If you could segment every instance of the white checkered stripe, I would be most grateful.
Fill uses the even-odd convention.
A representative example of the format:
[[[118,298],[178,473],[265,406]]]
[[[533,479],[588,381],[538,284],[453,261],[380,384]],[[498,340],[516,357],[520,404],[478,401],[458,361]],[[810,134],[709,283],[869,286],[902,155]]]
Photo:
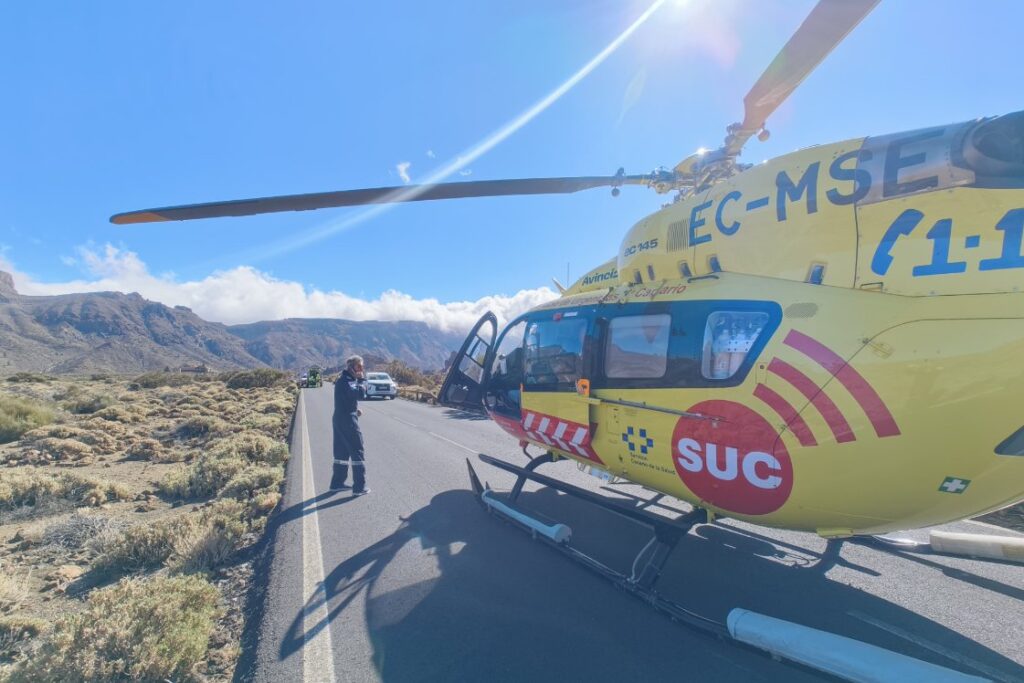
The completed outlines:
[[[590,445],[591,437],[589,425],[577,423],[541,413],[524,410],[521,424],[528,437],[532,440],[603,465]]]

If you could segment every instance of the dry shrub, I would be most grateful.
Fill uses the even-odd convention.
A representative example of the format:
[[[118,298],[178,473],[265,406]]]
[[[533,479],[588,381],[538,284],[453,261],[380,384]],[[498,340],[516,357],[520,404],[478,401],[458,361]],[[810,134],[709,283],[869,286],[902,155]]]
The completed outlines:
[[[256,493],[266,489],[277,490],[284,478],[283,468],[264,465],[248,465],[229,481],[220,492],[222,496],[231,498],[246,499],[253,497]]]
[[[96,412],[95,416],[109,422],[128,424],[142,422],[148,415],[148,411],[135,406],[111,405]]]
[[[0,471],[0,510],[13,510],[19,508],[38,508],[49,501],[64,500],[74,503],[96,506],[109,501],[128,500],[132,497],[132,493],[125,485],[114,482],[107,482],[66,472],[56,474],[44,473],[31,469],[27,471],[18,470]]]
[[[102,450],[107,451],[115,449],[117,444],[115,439],[110,435],[95,428],[95,423],[92,419],[75,426],[63,424],[49,426],[27,432],[22,438],[22,442],[26,444],[37,444],[45,439],[62,440],[75,440],[85,445],[97,447]]]
[[[223,506],[212,506],[201,514],[197,522],[181,528],[175,541],[172,555],[168,560],[168,566],[175,570],[186,573],[204,572],[223,564],[235,551],[248,528],[246,517],[248,511],[243,507],[232,508]]]
[[[55,415],[51,409],[43,405],[23,399],[7,396],[0,396],[0,443],[6,443],[17,440],[25,433],[53,421]]]
[[[213,452],[220,454],[238,455],[252,462],[272,464],[281,464],[287,461],[289,454],[288,447],[283,443],[258,432],[243,432],[218,441],[211,445]]]
[[[196,576],[175,576],[149,579],[125,579],[115,586],[93,592],[81,613],[64,618],[44,640],[38,651],[13,670],[12,681],[62,682],[67,681],[131,681],[200,680],[195,668],[206,654],[215,619],[219,614],[217,589],[203,578]]]
[[[165,450],[163,446],[158,440],[150,438],[143,438],[134,442],[126,449],[125,456],[132,459],[145,460],[156,462],[168,462],[169,460],[164,460]]]
[[[0,616],[0,656],[11,656],[18,648],[47,630],[48,623],[42,619],[19,615]]]
[[[192,377],[188,375],[173,373],[165,373],[153,372],[151,373],[146,373],[137,377],[129,383],[128,387],[133,390],[163,387],[179,387],[192,383]]]
[[[26,600],[30,592],[28,573],[16,573],[11,569],[0,566],[0,613],[7,613],[15,610]]]
[[[281,437],[286,433],[290,418],[289,416],[276,414],[255,414],[247,417],[241,422],[241,426],[246,429],[258,430],[275,437]]]
[[[233,554],[249,527],[253,512],[250,506],[234,501],[219,501],[197,514],[167,518],[154,523],[138,524],[107,535],[106,540],[93,546],[99,555],[93,565],[97,570],[111,574],[122,574],[159,568],[165,565],[176,571],[188,573],[206,571],[220,565]]]
[[[44,459],[59,462],[73,462],[83,465],[93,462],[95,458],[93,450],[89,445],[74,439],[45,438],[33,443],[34,449],[40,452]]]
[[[166,495],[179,498],[196,498],[210,496],[217,493],[236,475],[246,467],[246,461],[239,456],[221,455],[206,451],[195,462],[186,469],[173,473],[160,482],[158,488]]]
[[[211,436],[225,433],[230,431],[230,426],[224,421],[214,417],[206,416],[197,416],[188,419],[179,424],[175,430],[175,435],[179,438],[187,439]]]
[[[227,373],[221,377],[228,389],[265,388],[288,385],[292,384],[290,373],[283,371],[266,368],[258,368],[256,369]]]
[[[164,519],[154,523],[137,524],[105,537],[103,541],[95,543],[92,547],[99,554],[92,566],[99,571],[114,574],[122,574],[161,567],[173,553],[177,539],[194,524],[192,518],[187,516]]]
[[[278,504],[282,497],[280,491],[262,491],[251,500],[251,504],[252,513],[257,516],[269,515]]]
[[[92,414],[112,406],[115,402],[113,398],[107,395],[84,395],[65,402],[63,407],[71,413],[80,414]]]
[[[17,383],[50,383],[53,378],[43,374],[27,372],[18,372],[6,378],[6,382]]]
[[[77,512],[66,519],[48,525],[41,535],[40,542],[45,545],[56,546],[71,550],[77,550],[93,539],[102,537],[110,530],[119,528],[123,523],[106,516],[91,514],[81,514]]]

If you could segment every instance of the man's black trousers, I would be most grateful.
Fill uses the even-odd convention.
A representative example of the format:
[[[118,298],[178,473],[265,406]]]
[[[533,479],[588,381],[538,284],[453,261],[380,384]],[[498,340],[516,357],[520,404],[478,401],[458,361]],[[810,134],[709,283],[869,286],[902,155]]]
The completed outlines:
[[[346,483],[350,466],[353,472],[353,486],[356,491],[365,489],[365,471],[363,437],[358,422],[358,418],[355,413],[334,415],[333,424],[333,472],[330,488],[338,488]]]

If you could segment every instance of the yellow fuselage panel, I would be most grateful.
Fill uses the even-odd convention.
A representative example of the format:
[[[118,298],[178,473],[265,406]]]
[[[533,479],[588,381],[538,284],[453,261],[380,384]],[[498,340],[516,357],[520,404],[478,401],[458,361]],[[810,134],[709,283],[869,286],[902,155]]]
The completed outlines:
[[[673,204],[635,224],[623,240],[617,258],[619,281],[646,283],[706,274],[717,270],[843,287],[862,287],[906,295],[1018,292],[1024,282],[1024,192],[1020,178],[976,179],[974,171],[957,165],[971,122],[872,138],[862,138],[804,149],[755,166]]]
[[[558,302],[564,306],[660,301],[774,301],[782,307],[783,319],[741,385],[644,389],[595,389],[589,399],[570,393],[523,392],[523,409],[595,426],[590,435],[592,451],[610,472],[723,514],[766,525],[813,530],[826,534],[866,533],[934,524],[979,513],[1024,498],[1024,456],[996,455],[994,448],[1024,424],[1019,408],[1024,402],[1024,372],[1018,360],[1024,353],[1024,293],[912,298],[723,273],[718,279],[616,288],[605,295],[586,293]],[[560,450],[565,455],[593,464],[595,459]]]

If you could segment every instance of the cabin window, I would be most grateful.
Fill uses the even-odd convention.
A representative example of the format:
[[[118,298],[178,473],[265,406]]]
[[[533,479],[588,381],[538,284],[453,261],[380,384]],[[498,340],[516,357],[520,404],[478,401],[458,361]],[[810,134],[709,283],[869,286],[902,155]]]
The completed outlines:
[[[655,273],[653,265],[647,265],[647,271],[649,280],[653,282],[655,279]]]
[[[669,340],[671,328],[671,316],[667,314],[628,316],[612,318],[608,326],[608,334],[605,351],[605,376],[609,378],[650,379],[664,377],[667,369]]]
[[[704,335],[702,361],[702,373],[705,379],[722,380],[731,378],[740,370],[769,320],[769,315],[763,312],[741,311],[716,311],[708,316]]]
[[[679,269],[681,277],[685,279],[691,278],[693,274],[690,267],[686,261],[684,261],[679,263]]]
[[[633,284],[641,284],[643,280],[641,274],[639,270],[634,270]]]
[[[518,416],[520,411],[520,388],[524,380],[524,334],[526,330],[526,320],[520,320],[505,329],[497,346],[488,383],[485,399],[488,409],[511,415]]]
[[[551,319],[528,322],[525,346],[525,371],[524,384],[532,389],[551,390],[575,390],[576,381],[583,376],[585,348],[589,323],[587,319],[567,315],[555,314]]]

